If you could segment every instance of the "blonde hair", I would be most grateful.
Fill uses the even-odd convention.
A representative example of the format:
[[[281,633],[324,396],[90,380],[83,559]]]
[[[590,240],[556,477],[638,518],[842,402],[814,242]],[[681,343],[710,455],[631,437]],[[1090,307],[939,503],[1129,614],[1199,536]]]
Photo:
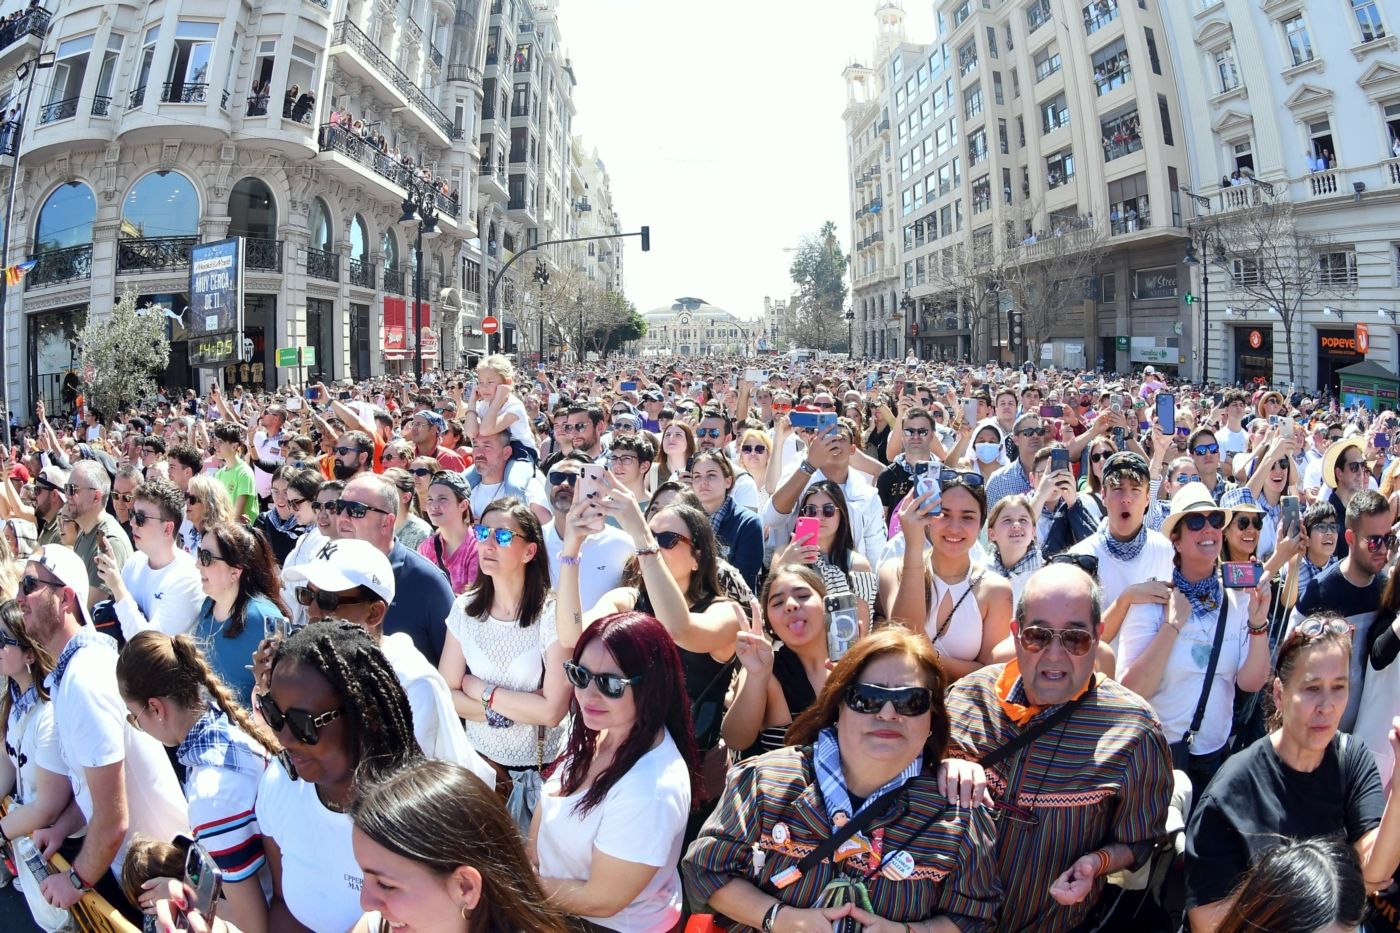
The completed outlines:
[[[219,523],[234,521],[233,504],[226,487],[217,478],[204,473],[199,473],[190,478],[187,488],[187,495],[195,495],[205,507],[205,517],[201,531]]]
[[[515,372],[512,361],[506,356],[499,354],[494,354],[483,359],[475,366],[478,373],[484,370],[491,370],[500,375],[503,381],[508,384],[513,384]]]

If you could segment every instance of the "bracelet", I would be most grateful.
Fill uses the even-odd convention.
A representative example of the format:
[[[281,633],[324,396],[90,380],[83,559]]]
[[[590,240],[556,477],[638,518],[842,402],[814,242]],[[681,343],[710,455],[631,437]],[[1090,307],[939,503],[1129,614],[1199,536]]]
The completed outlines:
[[[1164,619],[1165,624],[1173,629],[1176,633],[1180,634],[1181,628],[1180,623],[1174,622],[1168,617]]]
[[[1269,629],[1267,622],[1265,624],[1258,627],[1257,628],[1251,625],[1247,625],[1247,632],[1249,636],[1254,637],[1262,636],[1267,634]]]
[[[581,557],[576,555],[573,556],[565,554],[560,556],[560,565],[577,567],[580,566],[581,561]]]
[[[1096,875],[1101,876],[1109,874],[1111,861],[1108,853],[1105,849],[1101,848],[1092,853],[1098,859],[1099,865]]]
[[[765,933],[771,933],[778,914],[784,905],[781,900],[774,902],[764,914],[761,924],[761,930]]]
[[[660,550],[659,545],[655,543],[650,545],[636,549],[636,557],[652,556],[658,554]]]

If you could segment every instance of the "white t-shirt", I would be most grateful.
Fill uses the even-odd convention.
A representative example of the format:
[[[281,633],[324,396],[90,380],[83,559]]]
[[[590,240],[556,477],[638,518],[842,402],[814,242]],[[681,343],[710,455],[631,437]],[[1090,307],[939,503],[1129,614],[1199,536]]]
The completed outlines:
[[[16,776],[13,802],[17,805],[35,802],[41,769],[59,775],[67,775],[53,721],[52,708],[50,702],[38,701],[22,716],[16,715],[17,706],[12,705],[6,731],[5,751]],[[34,920],[42,929],[53,932],[61,929],[69,919],[69,912],[52,907],[40,896],[38,883],[20,860],[17,865],[21,875],[15,883],[23,892]]]
[[[415,736],[425,756],[455,763],[467,768],[490,786],[494,786],[496,775],[493,769],[485,763],[468,742],[452,703],[448,686],[438,670],[431,665],[416,647],[410,635],[401,632],[381,637],[380,647],[395,673],[407,696],[411,711]]]
[[[517,460],[509,462],[501,483],[489,483],[483,480],[471,490],[472,515],[480,517],[490,503],[504,496],[519,496],[527,505],[542,507],[546,512],[550,510],[550,503],[541,474],[529,463]]]
[[[50,674],[52,706],[61,754],[78,806],[90,822],[94,812],[94,803],[85,770],[123,762],[129,825],[111,869],[118,879],[126,852],[135,833],[166,840],[189,830],[185,798],[163,746],[148,734],[134,729],[126,722],[127,709],[119,694],[115,670],[117,653],[103,644],[80,647],[69,662],[63,677],[56,687]]]
[[[635,553],[635,546],[629,535],[619,529],[605,525],[602,531],[585,538],[579,553],[579,582],[581,610],[588,613],[608,591],[621,585],[624,562]],[[545,544],[549,560],[551,589],[557,588],[563,544],[553,521],[544,527]]]
[[[663,734],[661,742],[638,760],[597,805],[582,817],[574,809],[584,792],[568,797],[560,797],[563,768],[556,769],[540,797],[538,845],[540,876],[587,882],[595,849],[603,854],[632,863],[654,866],[657,870],[634,902],[610,918],[584,918],[607,929],[640,933],[670,930],[681,916],[681,888],[677,869],[691,798],[689,769],[668,732]]]
[[[1098,535],[1093,535],[1082,540],[1070,549],[1071,553],[1096,555],[1099,559],[1098,578],[1101,589],[1101,603],[1106,611],[1129,585],[1150,580],[1171,583],[1174,569],[1174,549],[1170,541],[1159,532],[1149,529],[1141,552],[1132,562],[1126,562],[1110,557],[1101,546]],[[1115,651],[1119,648],[1116,636],[1111,643]]]
[[[865,475],[851,467],[845,482],[839,484],[846,498],[851,520],[851,533],[855,549],[873,563],[881,554],[888,540],[884,510],[877,491]],[[776,549],[786,545],[791,540],[796,521],[796,508],[789,514],[779,513],[770,498],[761,515],[765,531],[765,545]],[[821,470],[817,470],[806,482],[804,489],[826,478]],[[779,484],[779,488],[786,483],[791,475],[789,471]]]
[[[257,459],[271,462],[282,460],[282,443],[285,438],[285,434],[269,437],[264,430],[260,429],[255,433],[254,442]],[[259,497],[266,498],[271,495],[272,474],[254,466],[255,489]]]
[[[282,897],[297,922],[318,933],[343,933],[350,930],[363,914],[359,901],[364,875],[353,855],[351,839],[353,824],[350,815],[331,812],[321,803],[314,784],[290,778],[280,763],[275,763],[267,768],[258,789],[256,814],[262,833],[276,843],[280,851]]]
[[[1248,443],[1248,435],[1243,430],[1233,431],[1227,427],[1216,432],[1216,439],[1219,443],[1221,448],[1221,457],[1222,463],[1227,457],[1232,457],[1245,451]]]
[[[517,441],[529,448],[538,451],[537,445],[529,426],[530,419],[521,399],[512,393],[498,413],[498,419],[506,415],[514,415],[515,419],[508,427],[510,441]],[[485,400],[476,402],[476,412],[478,419],[482,418],[491,404]]]
[[[123,565],[120,576],[129,596],[114,605],[124,638],[129,639],[142,630],[152,628],[172,636],[190,632],[194,627],[205,598],[196,562],[190,554],[177,548],[170,563],[158,570],[151,569],[148,555],[138,550]]]

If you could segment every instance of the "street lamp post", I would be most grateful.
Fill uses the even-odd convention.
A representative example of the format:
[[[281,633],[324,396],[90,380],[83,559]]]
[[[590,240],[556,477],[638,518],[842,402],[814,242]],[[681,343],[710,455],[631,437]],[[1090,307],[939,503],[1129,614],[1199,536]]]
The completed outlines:
[[[1213,241],[1215,248],[1214,262],[1224,264],[1226,256],[1219,232],[1202,227],[1192,232],[1192,239],[1188,240],[1183,263],[1187,265],[1200,265],[1202,274],[1202,360],[1201,383],[1207,382],[1209,377],[1209,268],[1211,263],[1200,258],[1197,251],[1196,240],[1198,235],[1200,243],[1200,254],[1207,254]]]
[[[853,326],[855,318],[855,313],[853,309],[848,307],[845,312],[844,316],[848,326],[848,360],[854,359]]]
[[[441,234],[437,226],[437,213],[435,199],[431,189],[409,176],[406,196],[402,203],[403,214],[398,221],[403,226],[416,225],[413,317],[415,381],[421,385],[423,373],[422,350],[423,240],[435,238]]]
[[[904,334],[908,335],[908,329],[904,322],[910,317],[915,306],[915,302],[906,289],[899,303],[899,307],[901,322],[901,330]],[[893,352],[898,356],[898,342],[897,340]]]
[[[542,368],[545,362],[545,351],[543,321],[545,310],[542,289],[549,285],[549,274],[546,266],[542,259],[537,259],[536,265],[533,275],[534,281],[541,286],[541,291],[538,312],[537,330],[539,349],[538,365]]]

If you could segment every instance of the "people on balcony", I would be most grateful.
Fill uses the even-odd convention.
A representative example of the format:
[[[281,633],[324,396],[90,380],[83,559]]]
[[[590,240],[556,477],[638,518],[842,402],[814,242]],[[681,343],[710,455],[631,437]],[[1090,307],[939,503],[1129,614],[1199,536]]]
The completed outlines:
[[[259,83],[256,79],[252,84],[247,101],[247,116],[261,116],[266,115],[269,96],[268,89],[269,82]]]
[[[305,92],[300,94],[292,107],[290,117],[297,122],[308,122],[308,117],[315,105],[316,97],[314,90],[309,89]]]

